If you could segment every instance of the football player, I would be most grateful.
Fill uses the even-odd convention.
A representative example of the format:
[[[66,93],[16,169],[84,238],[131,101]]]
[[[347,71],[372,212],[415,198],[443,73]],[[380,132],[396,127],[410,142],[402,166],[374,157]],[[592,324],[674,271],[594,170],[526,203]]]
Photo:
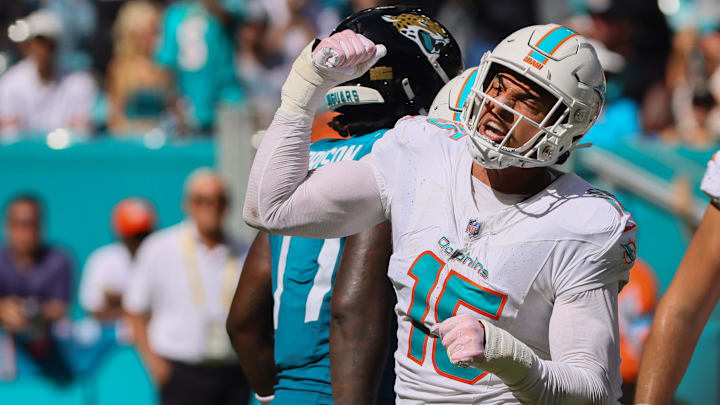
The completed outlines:
[[[392,293],[387,276],[387,267],[391,251],[389,223],[383,223],[350,238],[316,239],[258,234],[246,261],[228,320],[228,328],[239,357],[260,400],[277,404],[328,404],[334,402],[345,404],[366,403],[377,396],[382,369],[387,357],[388,323],[392,309]],[[391,51],[363,75],[328,90],[325,96],[329,108],[340,113],[329,125],[348,138],[319,140],[309,148],[308,170],[314,170],[334,162],[358,160],[370,152],[374,143],[400,118],[406,115],[426,114],[434,96],[447,80],[461,72],[463,67],[459,47],[451,36],[441,25],[418,10],[405,7],[385,7],[362,11],[347,18],[335,30],[341,38],[360,33],[374,42],[384,44]],[[367,319],[348,316],[358,312],[358,307],[348,307],[359,300]],[[395,400],[391,383],[385,400]],[[336,335],[334,343],[328,347],[330,333]],[[333,300],[332,333],[331,328],[331,295]],[[331,365],[333,386],[331,391]]]
[[[637,404],[670,404],[674,394],[689,364],[701,333],[720,297],[720,224],[720,150],[709,163],[700,187],[711,199],[700,225],[693,238],[666,293],[660,301],[653,322],[648,340],[644,348],[640,366],[635,399]]]
[[[574,149],[596,120],[604,99],[605,79],[595,51],[586,39],[564,26],[552,24],[520,28],[483,57],[474,75],[469,76],[460,94],[458,123],[424,117],[403,118],[373,146],[372,152],[359,161],[343,161],[308,172],[309,131],[313,112],[325,91],[340,82],[364,73],[386,50],[359,35],[334,35],[301,52],[283,88],[282,102],[253,163],[243,217],[250,225],[273,232],[310,237],[339,237],[355,233],[386,220],[391,220],[393,249],[388,272],[397,296],[398,340],[395,389],[399,403],[616,403],[620,395],[617,296],[636,257],[635,221],[612,195],[596,188],[574,174],[559,172],[551,167]]]

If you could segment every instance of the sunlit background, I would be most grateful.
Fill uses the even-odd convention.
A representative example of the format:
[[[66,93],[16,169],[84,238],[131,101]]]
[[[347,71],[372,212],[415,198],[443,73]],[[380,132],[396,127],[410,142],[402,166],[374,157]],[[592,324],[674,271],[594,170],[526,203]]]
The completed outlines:
[[[110,221],[113,205],[130,196],[146,197],[155,207],[160,228],[183,220],[181,205],[184,179],[195,167],[214,166],[230,181],[232,210],[225,225],[233,234],[249,242],[254,233],[243,224],[239,214],[253,153],[279,102],[279,90],[294,58],[311,39],[328,35],[341,19],[354,11],[382,4],[409,4],[368,0],[217,0],[157,1],[133,0],[0,0],[0,203],[21,192],[39,196],[45,209],[42,226],[48,243],[60,247],[72,258],[74,297],[89,253],[115,239]],[[449,28],[462,48],[466,67],[471,67],[502,38],[518,28],[535,23],[561,22],[593,40],[609,81],[604,113],[585,139],[596,147],[577,151],[565,166],[617,195],[639,224],[638,238],[640,266],[620,305],[625,376],[630,384],[654,304],[669,283],[708,201],[698,188],[707,161],[720,145],[720,1],[711,0],[480,0],[412,1]],[[86,315],[75,299],[67,321],[57,328],[72,367],[72,379],[60,383],[46,376],[28,357],[0,348],[0,402],[29,404],[156,404],[156,393],[133,347],[127,344],[122,325],[99,322]],[[677,393],[678,404],[720,404],[720,315],[714,314],[701,338],[690,368]],[[329,115],[322,114],[314,137],[336,136],[325,124]],[[26,85],[36,75],[50,85]]]

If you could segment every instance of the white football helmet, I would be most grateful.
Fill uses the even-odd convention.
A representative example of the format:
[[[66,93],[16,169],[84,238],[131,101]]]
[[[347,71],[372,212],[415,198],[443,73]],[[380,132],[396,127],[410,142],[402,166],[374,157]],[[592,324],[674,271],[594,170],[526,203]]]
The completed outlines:
[[[428,113],[428,118],[438,118],[450,121],[459,121],[463,105],[467,97],[474,82],[478,68],[474,67],[466,70],[461,74],[452,79],[442,87],[435,97]]]
[[[604,101],[605,89],[605,77],[594,48],[586,39],[568,28],[555,24],[524,27],[506,38],[491,52],[485,53],[477,70],[474,82],[462,106],[460,120],[469,137],[468,142],[469,149],[475,160],[486,169],[501,169],[511,166],[528,168],[553,165],[564,154],[583,146],[577,144],[596,121]],[[557,101],[541,122],[536,122],[486,93],[485,88],[494,78],[499,69],[508,69],[529,79],[550,93]],[[499,107],[515,115],[514,123],[499,143],[480,133],[478,126],[479,120],[488,103],[494,103]],[[518,124],[523,120],[529,123],[539,131],[521,146],[511,147],[506,146]]]

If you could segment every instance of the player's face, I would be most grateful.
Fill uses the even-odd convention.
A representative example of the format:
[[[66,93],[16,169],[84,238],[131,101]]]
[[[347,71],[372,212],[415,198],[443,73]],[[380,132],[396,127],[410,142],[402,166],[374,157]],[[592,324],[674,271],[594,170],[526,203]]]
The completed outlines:
[[[536,84],[517,73],[508,71],[503,71],[495,75],[485,92],[508,107],[539,124],[553,106],[555,99],[551,94]],[[521,117],[510,112],[488,99],[478,122],[478,132],[482,135],[496,143],[501,143],[515,123]],[[525,120],[521,120],[510,136],[505,145],[509,148],[517,148],[522,146],[539,131]]]

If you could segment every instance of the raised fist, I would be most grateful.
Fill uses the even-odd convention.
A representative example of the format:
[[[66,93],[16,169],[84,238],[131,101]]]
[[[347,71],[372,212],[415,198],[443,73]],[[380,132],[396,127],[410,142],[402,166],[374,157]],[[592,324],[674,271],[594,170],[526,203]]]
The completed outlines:
[[[329,70],[340,73],[347,76],[358,76],[362,74],[387,53],[386,47],[378,43],[377,45],[363,35],[354,32],[350,30],[344,30],[320,41],[313,51],[312,56],[313,63],[319,68]]]
[[[313,116],[327,91],[339,84],[361,76],[374,64],[387,53],[387,49],[381,44],[375,44],[365,37],[350,30],[345,30],[320,41],[312,51],[312,43],[306,47],[294,63],[290,73],[282,89],[282,98],[281,109],[292,112]]]

